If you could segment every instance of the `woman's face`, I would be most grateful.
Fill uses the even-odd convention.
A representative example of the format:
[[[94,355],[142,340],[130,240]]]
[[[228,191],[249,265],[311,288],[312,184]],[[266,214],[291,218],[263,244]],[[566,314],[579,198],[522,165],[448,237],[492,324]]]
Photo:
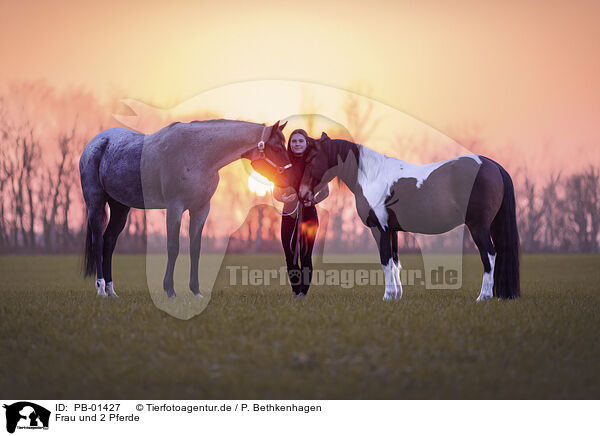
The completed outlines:
[[[294,133],[296,134],[293,134],[290,140],[290,146],[293,153],[298,154],[302,154],[307,148],[307,143],[305,138],[302,134],[298,133]]]

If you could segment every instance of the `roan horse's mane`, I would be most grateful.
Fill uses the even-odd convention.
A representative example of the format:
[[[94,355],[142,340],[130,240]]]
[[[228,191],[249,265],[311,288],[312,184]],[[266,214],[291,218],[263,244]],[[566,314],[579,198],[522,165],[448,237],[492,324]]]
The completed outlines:
[[[210,120],[195,120],[191,121],[188,123],[183,123],[179,121],[176,121],[168,125],[167,128],[169,128],[179,124],[192,124],[196,123],[203,124],[208,124],[212,123],[219,124],[223,123],[250,124],[256,124],[258,123],[253,123],[241,120],[218,119],[217,119],[214,119]],[[258,125],[264,125],[266,124],[262,123]]]

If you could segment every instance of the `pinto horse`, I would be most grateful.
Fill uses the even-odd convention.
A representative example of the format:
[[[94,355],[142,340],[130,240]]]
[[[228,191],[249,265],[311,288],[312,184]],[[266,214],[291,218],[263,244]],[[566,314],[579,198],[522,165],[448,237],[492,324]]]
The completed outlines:
[[[422,165],[416,165],[383,155],[373,150],[346,140],[331,139],[324,132],[320,139],[314,141],[314,146],[308,156],[304,173],[299,190],[299,196],[308,202],[335,177],[339,177],[355,195],[357,212],[364,224],[370,228],[378,246],[385,279],[385,300],[402,297],[398,253],[398,231],[426,234],[443,234],[462,224],[466,224],[479,251],[484,270],[482,287],[477,301],[484,301],[495,296],[501,299],[520,297],[519,266],[519,239],[516,221],[514,188],[511,178],[504,168],[490,159],[480,155],[466,155],[444,161]]]
[[[283,177],[285,170],[291,167],[282,131],[286,124],[279,126],[279,121],[272,126],[234,120],[212,120],[187,123],[174,123],[150,135],[146,135],[124,128],[111,128],[100,133],[85,147],[79,162],[82,189],[88,215],[84,276],[96,275],[96,289],[99,296],[117,296],[114,289],[111,264],[113,252],[119,235],[124,228],[130,208],[149,209],[166,209],[168,261],[162,286],[169,297],[175,297],[173,273],[179,250],[179,237],[182,213],[189,209],[190,218],[189,229],[191,265],[189,287],[194,294],[200,296],[198,270],[202,231],[209,212],[210,201],[219,183],[219,169],[243,156],[264,169],[274,168],[272,177]],[[104,232],[106,203],[110,209],[110,219]]]

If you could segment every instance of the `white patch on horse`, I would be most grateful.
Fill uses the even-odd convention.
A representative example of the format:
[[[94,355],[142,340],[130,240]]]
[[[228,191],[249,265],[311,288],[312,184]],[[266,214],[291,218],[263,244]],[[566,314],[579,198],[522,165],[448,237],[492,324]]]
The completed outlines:
[[[112,281],[106,283],[106,292],[108,296],[114,297],[118,297],[118,296],[114,290],[113,283]]]
[[[385,285],[385,291],[384,295],[383,300],[391,300],[396,298],[400,298],[402,291],[398,272],[398,268],[391,258],[386,265],[382,265],[384,273]]]
[[[484,301],[493,298],[494,273],[495,261],[496,255],[492,255],[488,253],[488,257],[491,267],[490,272],[484,272],[483,276],[481,292],[476,301]]]
[[[434,170],[451,161],[464,157],[473,158],[480,166],[482,162],[478,155],[465,155],[443,161],[420,165],[413,164],[381,154],[365,146],[359,146],[359,164],[357,180],[370,207],[378,218],[380,224],[385,230],[388,226],[388,216],[385,205],[385,201],[389,197],[391,188],[399,179],[416,179],[416,187],[421,188],[422,184]]]
[[[96,282],[97,295],[99,296],[106,297],[107,295],[105,288],[106,290],[106,284],[104,279],[97,279]]]

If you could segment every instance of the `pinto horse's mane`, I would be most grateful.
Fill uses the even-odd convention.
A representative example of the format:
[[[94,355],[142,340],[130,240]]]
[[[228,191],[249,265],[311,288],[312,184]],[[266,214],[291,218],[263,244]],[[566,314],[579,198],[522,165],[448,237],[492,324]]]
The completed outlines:
[[[328,157],[329,162],[332,163],[337,162],[338,155],[344,162],[348,157],[349,153],[352,152],[355,156],[357,163],[358,161],[360,148],[364,146],[344,139],[329,139],[326,143],[325,151]]]

